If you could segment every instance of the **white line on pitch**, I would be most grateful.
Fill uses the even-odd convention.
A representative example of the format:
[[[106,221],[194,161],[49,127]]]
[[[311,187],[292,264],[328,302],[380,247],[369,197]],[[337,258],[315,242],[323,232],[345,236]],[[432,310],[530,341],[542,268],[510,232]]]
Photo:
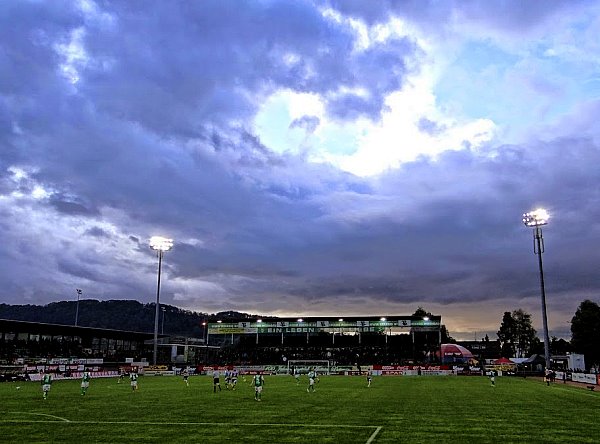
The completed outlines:
[[[40,413],[24,412],[8,412],[11,414],[31,415],[45,416],[58,419],[59,420],[66,422],[71,422],[70,420],[58,416],[47,414]],[[52,422],[56,422],[54,421],[49,421]]]
[[[371,444],[382,428],[381,426],[378,426],[376,429],[366,442],[365,444]]]
[[[72,421],[52,415],[43,415],[52,417],[74,424],[93,424],[100,425],[104,424],[117,425],[166,425],[171,426],[175,425],[226,426],[240,427],[249,426],[289,427],[333,428],[374,428],[381,429],[381,427],[364,425],[323,424],[274,423],[235,423],[213,422],[168,422],[158,421],[154,422],[138,421]],[[14,420],[0,420],[0,423],[31,422],[46,423],[53,423],[57,421],[46,421],[42,420],[36,421]],[[380,430],[376,430],[376,434]]]

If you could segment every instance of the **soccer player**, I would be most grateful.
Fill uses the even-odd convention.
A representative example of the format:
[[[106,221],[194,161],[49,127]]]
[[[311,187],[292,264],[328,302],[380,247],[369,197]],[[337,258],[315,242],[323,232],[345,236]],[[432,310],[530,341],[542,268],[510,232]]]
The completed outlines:
[[[316,375],[315,371],[311,368],[308,374],[309,382],[309,384],[307,388],[307,392],[313,392],[315,391],[315,387],[314,387]]]
[[[368,369],[366,378],[367,380],[367,387],[370,387],[372,382],[372,371]]]
[[[225,378],[225,381],[226,389],[229,390],[231,386],[231,371],[227,369],[226,369],[224,374]]]
[[[52,382],[52,378],[51,374],[47,373],[43,373],[42,379],[41,380],[43,395],[43,400],[47,399],[51,386]]]
[[[216,393],[217,386],[220,392],[221,391],[220,380],[219,376],[219,372],[216,368],[213,372],[213,393]]]
[[[496,374],[495,370],[491,370],[489,379],[490,377],[491,386],[494,387],[495,387],[495,376]]]
[[[264,384],[264,378],[262,375],[258,374],[253,377],[253,382],[255,390],[255,392],[254,399],[257,401],[261,401],[261,395]]]
[[[231,374],[231,378],[232,390],[235,390],[236,388],[238,377],[238,372],[237,370],[233,370]]]
[[[86,393],[90,383],[91,377],[89,371],[84,371],[82,376],[81,385],[81,394],[83,397]]]
[[[189,371],[187,367],[183,369],[182,373],[183,379],[187,387],[189,387]]]
[[[130,378],[130,384],[133,392],[138,390],[138,373],[135,371],[131,371],[129,376]]]
[[[293,372],[294,377],[297,385],[299,385],[300,379],[300,372],[297,367],[294,367]]]

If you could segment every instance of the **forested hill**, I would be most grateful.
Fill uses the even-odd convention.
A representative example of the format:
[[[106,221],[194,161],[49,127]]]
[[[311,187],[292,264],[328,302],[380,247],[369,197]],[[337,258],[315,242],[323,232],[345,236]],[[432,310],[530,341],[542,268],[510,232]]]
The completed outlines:
[[[132,300],[118,300],[100,301],[87,299],[79,301],[78,326],[148,332],[154,332],[155,303],[145,304]],[[42,306],[36,305],[18,305],[0,304],[0,319],[5,319],[68,325],[74,325],[77,301],[61,301]],[[225,320],[229,318],[238,319],[250,317],[251,315],[232,311],[210,314],[185,310],[172,306],[161,304],[164,309],[164,334],[192,337],[203,337],[202,322],[206,321],[211,322],[220,319]],[[163,310],[160,311],[159,333],[163,330]]]

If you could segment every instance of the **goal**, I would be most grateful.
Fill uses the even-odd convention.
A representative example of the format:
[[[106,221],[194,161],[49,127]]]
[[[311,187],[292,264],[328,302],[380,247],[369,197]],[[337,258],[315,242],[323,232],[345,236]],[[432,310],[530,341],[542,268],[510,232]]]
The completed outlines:
[[[330,364],[328,360],[287,360],[288,368],[288,373],[292,374],[294,368],[298,370],[300,373],[305,374],[309,372],[311,368],[316,371],[320,374],[324,374],[329,375],[330,371]]]

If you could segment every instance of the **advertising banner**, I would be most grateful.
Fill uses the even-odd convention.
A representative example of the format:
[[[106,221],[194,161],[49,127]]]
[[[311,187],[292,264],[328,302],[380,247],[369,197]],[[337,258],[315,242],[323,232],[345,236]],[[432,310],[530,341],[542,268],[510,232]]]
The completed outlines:
[[[596,385],[598,381],[597,380],[597,375],[593,374],[576,373],[572,373],[572,381],[577,382],[591,384]]]
[[[257,328],[246,327],[246,328],[237,326],[239,327],[233,327],[211,328],[208,329],[208,333],[212,335],[223,334],[248,334],[257,332]]]
[[[373,369],[376,375],[403,375],[408,376],[431,375],[450,375],[454,374],[451,368],[447,365],[435,366],[410,366],[392,365],[388,366],[382,365],[374,365]]]

